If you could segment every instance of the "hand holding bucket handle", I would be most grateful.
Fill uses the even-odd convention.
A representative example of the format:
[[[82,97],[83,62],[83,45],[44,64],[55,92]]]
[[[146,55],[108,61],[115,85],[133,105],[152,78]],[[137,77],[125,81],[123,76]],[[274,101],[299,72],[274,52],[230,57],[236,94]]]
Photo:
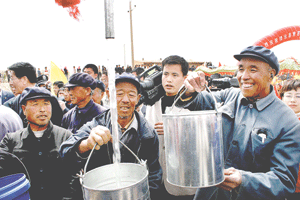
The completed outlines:
[[[120,143],[134,156],[142,166],[146,166],[146,162],[148,161],[140,160],[134,152],[126,145],[121,141],[119,140]],[[96,146],[100,146],[96,143],[92,149],[90,153],[84,168],[84,172],[83,175],[86,174],[87,165],[88,165],[90,158],[94,151],[96,147]]]
[[[112,141],[112,136],[109,129],[103,126],[97,126],[92,129],[90,134],[88,138],[82,141],[78,147],[79,153],[82,154],[94,148],[97,150],[101,149],[100,148],[103,144],[107,144],[110,141]]]
[[[176,94],[175,99],[170,111],[171,112],[174,107],[179,99],[180,99],[184,94],[186,98],[192,95],[192,93],[197,92],[201,92],[205,90],[206,89],[211,95],[214,101],[215,106],[214,107],[216,112],[218,113],[218,106],[217,102],[215,98],[211,92],[207,85],[207,81],[205,79],[205,74],[201,71],[197,71],[199,72],[193,72],[185,79],[184,83],[178,91],[177,96]]]

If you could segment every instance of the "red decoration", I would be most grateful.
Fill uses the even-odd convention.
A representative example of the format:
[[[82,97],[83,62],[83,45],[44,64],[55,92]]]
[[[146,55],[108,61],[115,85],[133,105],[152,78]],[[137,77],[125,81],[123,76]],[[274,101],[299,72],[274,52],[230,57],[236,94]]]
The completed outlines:
[[[275,31],[269,35],[266,36],[256,42],[255,42],[253,46],[263,46],[266,48],[270,49],[277,45],[287,41],[294,40],[300,40],[300,26],[292,26],[288,27],[285,27]]]
[[[80,13],[77,5],[82,1],[80,0],[55,0],[55,1],[58,5],[63,7],[64,8],[68,8],[69,15],[78,21],[79,21],[79,19]]]

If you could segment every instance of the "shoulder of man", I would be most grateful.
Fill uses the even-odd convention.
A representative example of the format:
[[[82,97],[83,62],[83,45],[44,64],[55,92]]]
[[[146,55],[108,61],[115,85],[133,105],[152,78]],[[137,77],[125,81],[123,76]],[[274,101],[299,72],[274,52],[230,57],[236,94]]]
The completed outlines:
[[[69,138],[72,134],[73,133],[68,130],[64,128],[53,124],[53,128],[52,132],[55,134],[56,134],[61,137],[65,139],[65,140]]]

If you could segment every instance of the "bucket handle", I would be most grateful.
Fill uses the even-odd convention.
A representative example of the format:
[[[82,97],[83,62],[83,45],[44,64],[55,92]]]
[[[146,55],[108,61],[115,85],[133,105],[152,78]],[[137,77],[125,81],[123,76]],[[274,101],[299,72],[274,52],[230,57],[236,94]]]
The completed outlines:
[[[146,161],[140,160],[134,152],[126,145],[121,141],[119,139],[119,141],[132,155],[138,160],[139,164],[142,164],[140,165],[144,166],[146,165]],[[93,154],[93,153],[95,149],[95,148],[98,144],[96,143],[90,153],[84,168],[84,173],[83,175],[87,174],[86,173],[87,166],[92,154]]]
[[[174,103],[173,103],[171,108],[170,111],[171,112],[177,102],[187,90],[188,89],[184,86],[186,85],[182,85],[178,91],[177,95],[175,97]],[[206,90],[208,90],[208,91],[211,95],[215,104],[214,108],[217,113],[219,113],[218,110],[217,105],[218,105],[216,100],[214,96],[211,91],[205,83],[204,87],[205,85]]]
[[[15,158],[21,163],[24,168],[29,181],[30,184],[31,182],[30,176],[26,167],[22,161],[15,155],[9,152],[5,152],[9,154],[14,158]]]

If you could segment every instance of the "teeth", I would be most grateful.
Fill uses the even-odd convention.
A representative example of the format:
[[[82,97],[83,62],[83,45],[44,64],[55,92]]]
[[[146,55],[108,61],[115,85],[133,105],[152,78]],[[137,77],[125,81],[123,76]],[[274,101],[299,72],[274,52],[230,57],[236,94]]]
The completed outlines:
[[[245,88],[249,88],[253,86],[252,84],[243,84],[244,89]]]

